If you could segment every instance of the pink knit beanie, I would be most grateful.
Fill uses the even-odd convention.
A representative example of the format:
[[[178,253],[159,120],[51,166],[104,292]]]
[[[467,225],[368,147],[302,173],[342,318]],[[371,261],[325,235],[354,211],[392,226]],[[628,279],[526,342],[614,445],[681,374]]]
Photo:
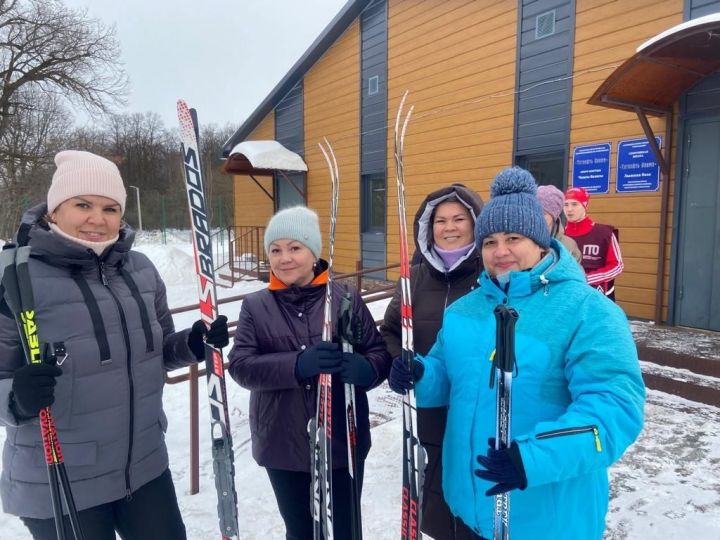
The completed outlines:
[[[47,196],[48,213],[52,213],[61,203],[75,196],[94,195],[106,197],[115,201],[121,206],[121,213],[124,214],[126,199],[126,191],[119,171],[116,165],[107,159],[91,153],[83,151],[68,150],[59,152],[55,156],[56,169]]]
[[[564,200],[564,193],[552,185],[543,185],[538,187],[537,196],[543,208],[543,210],[552,216],[554,220],[557,220],[563,210]]]

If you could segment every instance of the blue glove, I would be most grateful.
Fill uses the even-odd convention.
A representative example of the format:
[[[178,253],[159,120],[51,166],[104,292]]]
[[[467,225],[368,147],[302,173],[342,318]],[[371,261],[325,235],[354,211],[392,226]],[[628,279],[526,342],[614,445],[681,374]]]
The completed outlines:
[[[296,378],[301,380],[313,377],[321,373],[339,373],[342,367],[343,354],[337,343],[322,341],[298,354],[295,370]]]
[[[205,360],[205,349],[204,344],[206,342],[216,348],[223,348],[229,344],[229,335],[227,321],[227,317],[221,314],[217,319],[212,322],[208,329],[206,325],[201,319],[194,323],[188,336],[188,346],[199,361]]]
[[[388,379],[389,386],[395,392],[401,394],[405,394],[409,389],[413,388],[415,383],[421,379],[424,373],[424,367],[422,363],[413,359],[413,367],[412,374],[407,363],[403,360],[401,356],[397,356],[393,360],[390,373]]]
[[[352,384],[364,388],[369,388],[377,380],[377,374],[374,368],[368,360],[362,355],[354,352],[350,353],[344,352],[340,375],[343,382],[347,384]]]
[[[478,477],[497,484],[485,492],[488,497],[508,492],[514,489],[525,489],[527,485],[527,480],[522,460],[517,443],[513,441],[509,448],[503,447],[499,450],[495,450],[495,438],[488,439],[489,448],[487,456],[477,455],[477,461],[485,469],[476,469],[475,473]]]

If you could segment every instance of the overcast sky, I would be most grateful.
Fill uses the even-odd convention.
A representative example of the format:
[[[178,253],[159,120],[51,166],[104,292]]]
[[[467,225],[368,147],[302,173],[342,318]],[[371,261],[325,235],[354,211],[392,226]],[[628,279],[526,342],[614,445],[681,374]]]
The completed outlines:
[[[182,98],[197,110],[201,124],[214,123],[222,126],[229,122],[238,126],[254,110],[345,4],[344,0],[63,0],[66,5],[75,8],[87,8],[89,15],[109,24],[115,24],[122,51],[122,60],[131,83],[131,93],[128,99],[127,112],[158,112],[168,127],[175,127],[177,120],[175,109],[177,99]]]

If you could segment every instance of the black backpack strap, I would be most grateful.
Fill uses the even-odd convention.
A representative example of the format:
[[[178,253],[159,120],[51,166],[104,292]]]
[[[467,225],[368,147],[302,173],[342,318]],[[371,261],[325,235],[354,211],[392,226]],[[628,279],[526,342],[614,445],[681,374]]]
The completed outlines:
[[[28,245],[30,237],[30,231],[33,224],[27,223],[21,223],[16,234],[16,242],[19,247]]]

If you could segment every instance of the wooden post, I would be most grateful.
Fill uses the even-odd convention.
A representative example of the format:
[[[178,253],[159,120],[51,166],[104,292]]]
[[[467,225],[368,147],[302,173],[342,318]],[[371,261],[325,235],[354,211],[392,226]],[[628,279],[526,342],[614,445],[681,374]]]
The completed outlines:
[[[360,260],[356,260],[356,262],[355,269],[357,273],[356,278],[356,288],[359,294],[362,290],[362,261]]]

